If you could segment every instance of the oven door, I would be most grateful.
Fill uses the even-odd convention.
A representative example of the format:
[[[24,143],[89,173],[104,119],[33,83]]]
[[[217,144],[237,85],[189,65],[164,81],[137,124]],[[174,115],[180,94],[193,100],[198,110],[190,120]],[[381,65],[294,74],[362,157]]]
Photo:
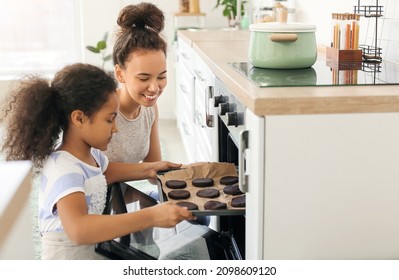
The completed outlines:
[[[138,259],[142,260],[161,259],[211,260],[212,259],[242,259],[236,245],[229,236],[217,232],[206,226],[198,224],[194,221],[183,221],[173,228],[151,228],[108,241],[96,244],[96,251],[109,259]],[[109,186],[106,208],[103,214],[112,215],[133,212],[148,207],[155,206],[158,202],[152,198],[136,189],[124,183],[119,183]]]

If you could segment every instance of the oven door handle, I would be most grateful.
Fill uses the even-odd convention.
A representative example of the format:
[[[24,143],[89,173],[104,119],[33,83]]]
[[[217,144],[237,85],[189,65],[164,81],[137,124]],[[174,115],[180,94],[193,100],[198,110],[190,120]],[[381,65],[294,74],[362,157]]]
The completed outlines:
[[[208,86],[205,91],[205,109],[206,111],[205,122],[208,127],[213,127],[213,115],[210,114],[209,104],[212,99],[213,101],[214,95],[213,90],[213,86]]]
[[[245,161],[245,153],[246,151],[249,147],[248,142],[249,144],[249,134],[248,130],[244,130],[240,132],[239,145],[239,151],[238,155],[239,159],[238,173],[239,179],[239,189],[244,193],[248,192],[248,175],[246,174]]]

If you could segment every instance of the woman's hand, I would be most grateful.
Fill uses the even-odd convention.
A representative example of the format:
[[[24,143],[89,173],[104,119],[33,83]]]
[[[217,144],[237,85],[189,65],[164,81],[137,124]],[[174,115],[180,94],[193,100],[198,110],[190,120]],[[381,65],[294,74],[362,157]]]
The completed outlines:
[[[157,162],[147,163],[151,165],[151,169],[149,172],[149,178],[155,179],[158,171],[162,171],[170,169],[176,169],[181,167],[183,165],[166,161],[159,161]]]
[[[209,162],[193,162],[195,163],[186,164],[182,165],[182,168],[187,168],[192,167],[199,166],[211,163]]]
[[[156,179],[157,172],[162,170],[175,169],[179,168],[183,165],[166,161],[158,161],[156,162],[133,163],[113,162],[109,162],[107,170],[104,172],[107,182],[107,184],[111,184],[115,182],[123,182],[136,180],[149,179]]]

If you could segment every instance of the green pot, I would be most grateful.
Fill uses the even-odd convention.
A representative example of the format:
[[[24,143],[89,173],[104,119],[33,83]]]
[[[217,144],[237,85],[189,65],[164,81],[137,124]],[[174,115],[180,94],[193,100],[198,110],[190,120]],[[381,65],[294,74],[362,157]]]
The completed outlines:
[[[290,23],[269,22],[265,23],[251,24],[249,28],[250,32],[249,61],[256,67],[276,69],[294,69],[311,67],[317,61],[317,48],[315,35],[316,27],[315,25],[299,23]]]

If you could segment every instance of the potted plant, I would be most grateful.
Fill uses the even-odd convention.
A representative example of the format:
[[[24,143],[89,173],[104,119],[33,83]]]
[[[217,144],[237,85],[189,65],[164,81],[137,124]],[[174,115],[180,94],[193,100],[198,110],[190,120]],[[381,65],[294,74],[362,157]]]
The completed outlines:
[[[101,54],[102,64],[102,65],[103,70],[106,62],[111,60],[112,59],[112,55],[110,54],[108,55],[106,54],[107,46],[108,32],[105,32],[103,39],[97,42],[96,46],[86,46],[86,49],[94,53],[96,53]]]
[[[219,6],[223,6],[223,16],[227,17],[229,24],[230,28],[231,27],[235,26],[235,21],[237,14],[237,0],[217,0],[217,2],[214,8],[218,8]],[[244,16],[245,12],[245,3],[248,1],[241,1],[241,17]]]

